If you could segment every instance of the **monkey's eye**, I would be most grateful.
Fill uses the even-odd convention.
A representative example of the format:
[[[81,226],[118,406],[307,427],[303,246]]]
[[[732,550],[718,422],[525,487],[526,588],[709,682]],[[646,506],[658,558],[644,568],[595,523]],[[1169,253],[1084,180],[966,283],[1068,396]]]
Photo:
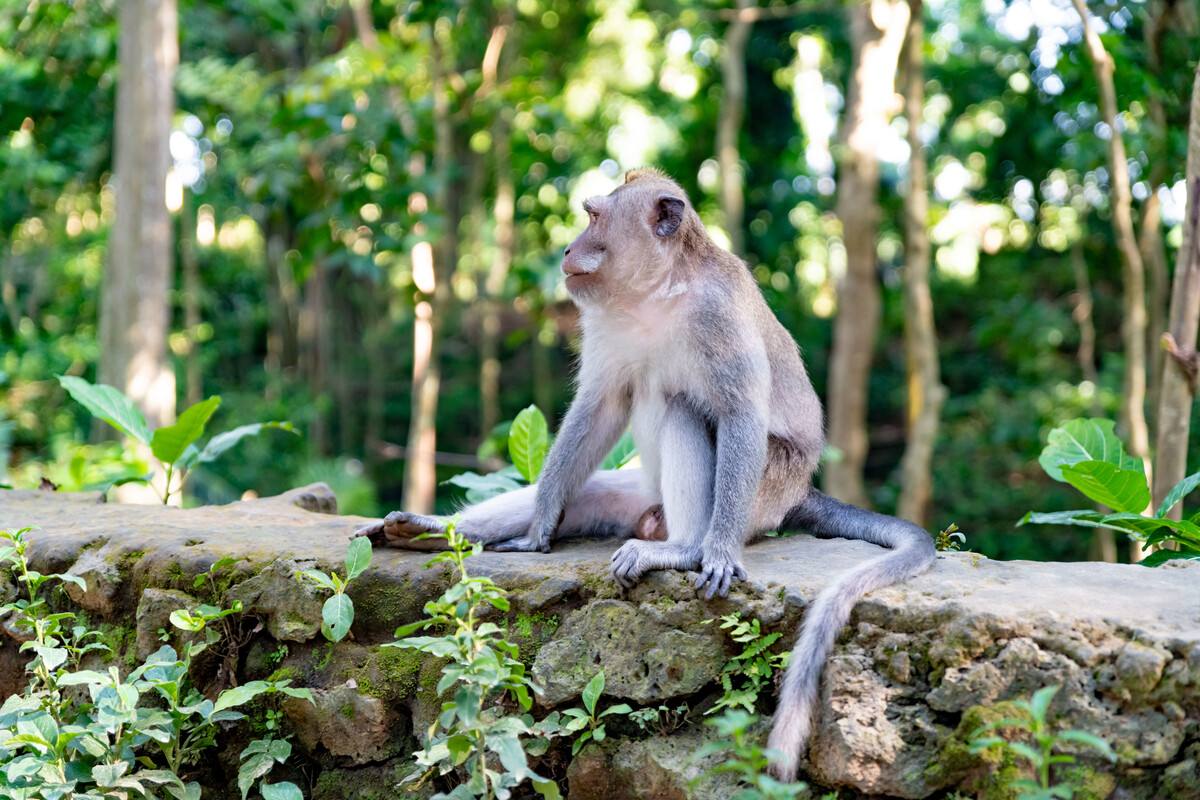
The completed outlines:
[[[597,222],[599,215],[597,211],[591,209],[587,209],[588,219],[589,217],[589,223],[593,224]]]

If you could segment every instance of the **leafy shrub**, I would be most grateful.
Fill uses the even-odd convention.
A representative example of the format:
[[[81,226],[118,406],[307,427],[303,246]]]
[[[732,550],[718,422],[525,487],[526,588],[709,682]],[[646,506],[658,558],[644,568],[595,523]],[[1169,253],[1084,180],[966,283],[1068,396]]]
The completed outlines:
[[[202,449],[196,444],[203,435],[208,422],[222,402],[220,396],[212,396],[184,410],[173,425],[161,427],[151,432],[144,416],[129,398],[113,387],[103,384],[93,384],[75,376],[59,376],[59,382],[70,395],[94,416],[104,421],[126,436],[147,447],[165,475],[161,491],[151,483],[152,475],[129,474],[118,479],[125,482],[135,481],[151,484],[165,505],[172,495],[182,492],[189,471],[200,465],[214,461],[246,437],[254,436],[267,429],[276,429],[296,432],[289,422],[274,421],[244,425],[212,437]]]
[[[786,668],[790,653],[774,653],[769,650],[782,636],[777,632],[764,634],[761,629],[761,622],[757,619],[744,620],[739,611],[721,617],[721,629],[726,630],[733,641],[743,645],[742,650],[724,665],[720,678],[723,690],[722,695],[707,713],[714,713],[724,709],[742,709],[750,714],[755,712],[759,695],[771,682],[776,672]]]
[[[1140,460],[1127,454],[1110,420],[1074,419],[1052,431],[1038,461],[1046,473],[1055,480],[1068,483],[1094,502],[1112,509],[1112,513],[1084,510],[1027,513],[1018,524],[1060,524],[1117,530],[1150,546],[1172,543],[1179,549],[1159,549],[1140,562],[1148,566],[1156,566],[1172,559],[1200,559],[1200,513],[1183,520],[1168,519],[1167,514],[1200,484],[1200,473],[1189,475],[1172,488],[1157,510],[1151,516],[1143,513],[1151,505],[1151,492]]]
[[[947,527],[939,531],[935,537],[935,549],[940,552],[957,552],[966,544],[966,536],[958,527],[955,523],[950,523]]]
[[[163,793],[177,800],[199,800],[201,785],[184,779],[225,724],[244,718],[238,709],[261,695],[276,693],[312,700],[308,689],[292,688],[288,681],[253,681],[221,692],[209,700],[188,679],[193,659],[215,642],[212,623],[238,610],[205,606],[173,612],[171,625],[204,636],[185,643],[181,654],[166,644],[123,677],[115,665],[103,670],[81,668],[82,658],[110,650],[72,612],[52,612],[45,597],[52,586],[71,583],[87,588],[81,577],[64,574],[44,575],[30,568],[27,556],[29,528],[15,531],[0,531],[0,558],[26,594],[0,608],[15,632],[25,639],[20,649],[33,655],[25,668],[30,678],[24,693],[10,696],[0,707],[0,795],[31,800],[97,800],[115,797],[158,797]],[[301,794],[291,783],[263,784],[259,788],[266,800],[296,800]],[[266,774],[265,770],[245,779],[243,797],[256,780]],[[276,745],[271,753],[279,756],[283,749]]]
[[[348,633],[353,623],[355,610],[352,599],[345,593],[349,584],[366,570],[372,558],[372,545],[367,537],[355,537],[350,541],[345,559],[345,577],[315,569],[307,569],[297,574],[297,579],[308,582],[333,594],[323,604],[321,633],[331,642],[341,641]]]
[[[504,639],[499,625],[481,619],[491,613],[510,610],[506,592],[489,579],[469,575],[465,559],[482,552],[482,544],[469,542],[450,524],[444,534],[424,535],[428,538],[445,538],[449,549],[433,557],[426,566],[450,564],[459,579],[440,597],[425,604],[426,619],[398,628],[396,635],[400,640],[383,646],[414,649],[448,661],[435,690],[440,697],[454,690],[427,734],[425,746],[414,754],[418,767],[403,782],[419,787],[435,773],[445,776],[461,768],[466,776],[450,793],[439,793],[433,798],[509,798],[513,789],[526,780],[545,798],[559,798],[558,785],[529,768],[527,752],[544,751],[545,739],[557,732],[557,718],[543,725],[534,723],[528,713],[514,714],[504,707],[507,700],[523,712],[530,710],[532,685],[518,656],[518,646]],[[437,631],[439,635],[413,636],[419,630]]]
[[[583,708],[566,709],[562,716],[563,721],[562,730],[566,733],[581,732],[572,745],[572,755],[576,755],[589,740],[603,741],[606,736],[605,724],[600,720],[613,715],[631,715],[632,709],[626,704],[614,705],[597,714],[597,704],[605,685],[605,674],[601,670],[587,684],[582,693]]]
[[[996,749],[1026,763],[1037,778],[1013,780],[1009,787],[1017,791],[1019,800],[1071,800],[1075,788],[1066,783],[1051,784],[1054,765],[1075,763],[1075,756],[1059,752],[1064,745],[1075,745],[1096,751],[1110,761],[1116,761],[1116,755],[1105,740],[1085,731],[1067,730],[1055,731],[1047,719],[1048,709],[1060,686],[1049,686],[1035,692],[1029,701],[1023,699],[1013,702],[1019,715],[989,722],[976,731],[970,745],[971,752],[976,753]],[[1001,730],[1021,733],[1029,741],[1022,741],[997,735]]]
[[[734,774],[740,786],[729,800],[792,800],[807,792],[807,785],[801,782],[785,784],[766,773],[772,753],[759,744],[752,730],[757,722],[757,716],[742,710],[730,708],[723,715],[705,721],[717,732],[717,739],[706,743],[695,754],[696,761],[717,754],[724,755],[723,761],[707,771],[704,775]]]
[[[464,489],[468,503],[477,503],[536,482],[540,474],[552,441],[544,415],[537,407],[531,405],[520,412],[509,425],[497,426],[507,430],[507,449],[513,463],[491,473],[483,474],[467,471],[451,477],[444,483]],[[637,455],[631,436],[627,431],[614,446],[601,465],[600,469],[620,469]],[[489,448],[489,453],[499,450],[494,445]]]

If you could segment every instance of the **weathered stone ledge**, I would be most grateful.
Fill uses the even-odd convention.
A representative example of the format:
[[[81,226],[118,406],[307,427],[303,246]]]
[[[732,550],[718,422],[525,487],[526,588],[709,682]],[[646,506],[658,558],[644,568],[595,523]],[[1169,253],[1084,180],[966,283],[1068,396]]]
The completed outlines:
[[[1200,564],[1177,564],[1156,569],[1092,563],[996,562],[970,554],[941,554],[933,571],[905,585],[876,592],[861,603],[825,674],[821,716],[805,768],[812,783],[870,796],[924,798],[954,790],[997,798],[996,767],[967,752],[968,735],[1002,702],[1054,683],[1063,686],[1052,709],[1063,723],[1107,738],[1121,758],[1115,767],[1084,759],[1078,769],[1085,797],[1200,798]],[[284,709],[313,768],[316,798],[389,797],[420,732],[438,708],[431,691],[440,667],[403,651],[380,648],[397,625],[420,618],[422,605],[445,588],[447,576],[424,568],[426,554],[377,550],[372,566],[349,591],[358,610],[352,640],[330,647],[318,636],[320,598],[290,577],[297,565],[338,568],[358,518],[331,515],[335,505],[325,487],[313,486],[270,499],[186,510],[101,504],[94,497],[0,490],[0,528],[34,526],[32,559],[42,571],[73,571],[88,580],[88,590],[72,598],[133,654],[155,648],[169,611],[212,589],[194,590],[191,579],[225,556],[240,560],[216,589],[241,600],[263,629],[245,625],[246,641],[233,658],[241,677],[287,676],[316,690],[318,704],[290,703]],[[550,555],[485,553],[471,566],[512,591],[515,606],[506,623],[546,691],[542,704],[574,704],[585,681],[603,667],[609,695],[645,705],[688,703],[695,713],[677,729],[649,735],[630,725],[613,724],[609,740],[542,768],[562,779],[573,799],[726,797],[728,786],[710,781],[689,790],[687,781],[701,770],[688,761],[707,731],[698,721],[719,690],[714,680],[732,649],[709,619],[738,610],[791,637],[811,596],[833,577],[878,550],[868,544],[797,537],[763,542],[748,549],[744,562],[754,581],[721,601],[700,601],[681,573],[658,573],[625,595],[606,576],[612,542],[566,543]],[[10,641],[0,651],[0,690],[16,691],[22,675]]]

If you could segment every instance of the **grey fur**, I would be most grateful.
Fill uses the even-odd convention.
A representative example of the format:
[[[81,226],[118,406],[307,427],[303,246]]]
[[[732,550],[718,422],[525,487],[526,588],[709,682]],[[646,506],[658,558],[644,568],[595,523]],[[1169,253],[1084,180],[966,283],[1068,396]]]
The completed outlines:
[[[732,582],[747,575],[741,563],[742,544],[769,530],[800,526],[819,536],[863,539],[894,551],[858,566],[818,595],[808,610],[783,686],[770,743],[782,756],[772,767],[781,778],[792,779],[810,728],[821,672],[840,630],[863,593],[913,576],[931,565],[935,553],[929,535],[912,524],[840,503],[812,489],[812,479],[824,442],[822,410],[795,342],[771,312],[744,262],[714,245],[679,185],[657,172],[637,171],[611,194],[586,201],[590,225],[566,250],[562,269],[581,310],[583,341],[577,393],[546,462],[540,483],[462,510],[459,530],[495,550],[547,551],[555,537],[609,534],[628,539],[646,510],[661,503],[667,541],[628,540],[613,554],[612,575],[623,586],[631,586],[648,571],[662,569],[698,570],[696,585],[708,597],[727,594]],[[440,519],[396,512],[361,533],[397,546],[424,546],[413,534],[444,526]],[[643,469],[594,472],[625,426],[631,426]]]

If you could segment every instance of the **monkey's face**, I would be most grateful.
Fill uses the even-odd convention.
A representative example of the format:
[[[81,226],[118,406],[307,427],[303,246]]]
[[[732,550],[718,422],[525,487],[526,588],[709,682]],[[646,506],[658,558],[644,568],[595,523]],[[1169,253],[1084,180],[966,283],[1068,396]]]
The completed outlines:
[[[644,180],[634,184],[626,183],[608,195],[589,198],[584,204],[589,226],[565,249],[562,265],[568,291],[580,301],[618,300],[625,297],[641,298],[665,276],[674,242],[686,214],[686,203],[672,185],[664,181]]]

